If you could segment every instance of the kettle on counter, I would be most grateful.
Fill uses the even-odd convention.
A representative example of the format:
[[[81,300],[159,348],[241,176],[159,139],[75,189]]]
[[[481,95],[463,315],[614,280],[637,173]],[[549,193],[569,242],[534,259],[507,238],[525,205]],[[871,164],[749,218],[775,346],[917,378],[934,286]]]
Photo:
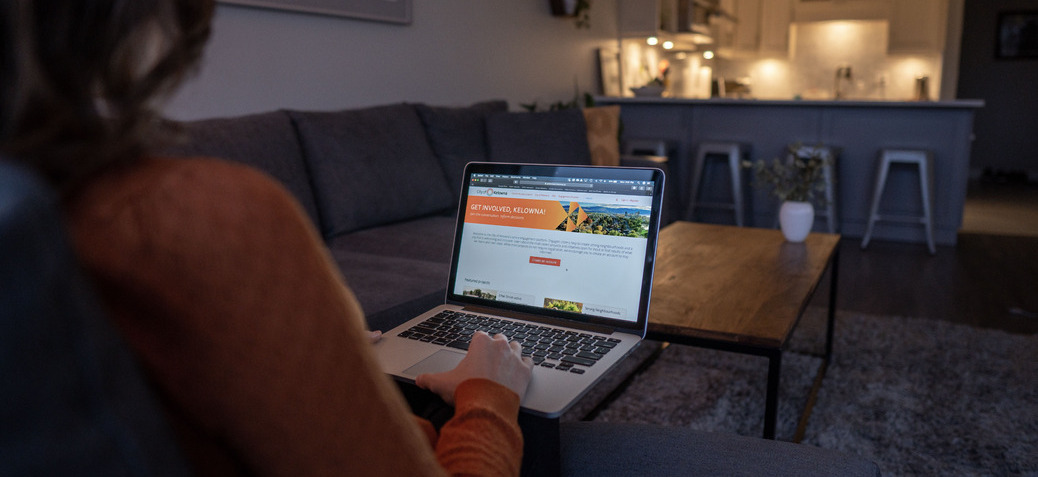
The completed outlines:
[[[925,75],[915,77],[915,93],[914,100],[919,101],[930,101],[929,86],[929,77]]]

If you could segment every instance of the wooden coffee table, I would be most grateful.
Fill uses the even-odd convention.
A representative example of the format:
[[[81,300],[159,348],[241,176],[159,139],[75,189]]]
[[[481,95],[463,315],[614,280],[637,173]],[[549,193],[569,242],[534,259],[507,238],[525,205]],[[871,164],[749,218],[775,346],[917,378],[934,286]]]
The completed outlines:
[[[671,343],[704,347],[768,357],[769,364],[763,437],[774,439],[782,355],[801,316],[827,269],[831,277],[825,353],[810,396],[817,392],[831,356],[836,297],[839,235],[811,233],[804,243],[788,243],[778,230],[676,222],[661,230],[658,246],[647,338]],[[806,411],[801,417],[798,433],[799,438],[807,417]]]

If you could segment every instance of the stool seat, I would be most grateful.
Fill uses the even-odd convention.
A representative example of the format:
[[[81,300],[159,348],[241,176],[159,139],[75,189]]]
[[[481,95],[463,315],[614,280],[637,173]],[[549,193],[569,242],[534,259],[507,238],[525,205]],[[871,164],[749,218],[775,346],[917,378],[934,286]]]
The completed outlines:
[[[933,234],[933,206],[934,162],[932,152],[924,150],[904,149],[882,149],[880,153],[876,183],[865,234],[862,240],[861,248],[865,249],[870,242],[875,223],[879,221],[886,221],[921,224],[924,226],[928,250],[931,255],[936,254],[936,249]],[[923,212],[921,216],[909,216],[881,214],[880,205],[890,168],[893,163],[898,163],[914,165],[918,171]]]
[[[623,142],[623,155],[634,155],[657,156],[663,157],[668,156],[668,150],[667,141],[663,139],[651,138],[626,138]]]
[[[693,220],[696,208],[720,208],[733,210],[736,224],[738,226],[744,226],[744,213],[742,159],[744,154],[748,152],[750,146],[734,142],[717,142],[707,141],[699,144],[695,158],[689,205],[687,215],[689,220]],[[731,203],[708,203],[700,202],[698,197],[703,175],[703,170],[707,160],[710,156],[724,156],[727,163],[731,181],[731,189],[733,198]]]

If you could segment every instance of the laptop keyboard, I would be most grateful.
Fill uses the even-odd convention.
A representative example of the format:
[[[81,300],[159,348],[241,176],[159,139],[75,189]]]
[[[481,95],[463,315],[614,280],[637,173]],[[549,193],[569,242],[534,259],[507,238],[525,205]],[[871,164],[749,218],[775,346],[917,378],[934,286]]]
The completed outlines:
[[[619,343],[619,339],[572,330],[567,330],[529,323],[506,320],[493,317],[449,310],[445,310],[398,334],[401,337],[466,350],[475,331],[483,331],[493,336],[500,333],[508,337],[510,341],[521,342],[523,355],[531,357],[536,365],[582,375],[587,367],[592,366]]]

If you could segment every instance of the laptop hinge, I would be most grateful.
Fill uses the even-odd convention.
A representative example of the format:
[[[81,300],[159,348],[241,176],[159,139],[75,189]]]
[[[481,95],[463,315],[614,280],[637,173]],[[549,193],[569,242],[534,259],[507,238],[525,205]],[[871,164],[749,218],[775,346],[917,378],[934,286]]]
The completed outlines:
[[[496,315],[518,320],[535,322],[553,326],[571,328],[608,335],[613,334],[614,330],[607,326],[552,318],[552,317],[519,312],[497,308],[483,307],[476,305],[465,305],[462,309],[476,313]]]

